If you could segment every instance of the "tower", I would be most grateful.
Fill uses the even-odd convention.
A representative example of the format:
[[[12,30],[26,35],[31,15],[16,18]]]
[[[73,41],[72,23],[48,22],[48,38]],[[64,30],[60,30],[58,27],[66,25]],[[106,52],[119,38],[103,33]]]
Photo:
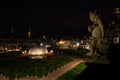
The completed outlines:
[[[28,38],[32,37],[31,36],[31,26],[29,26],[28,33]]]
[[[14,34],[14,28],[12,26],[11,31],[11,33]]]
[[[10,30],[10,36],[11,38],[15,38],[15,36],[14,27],[12,26]]]

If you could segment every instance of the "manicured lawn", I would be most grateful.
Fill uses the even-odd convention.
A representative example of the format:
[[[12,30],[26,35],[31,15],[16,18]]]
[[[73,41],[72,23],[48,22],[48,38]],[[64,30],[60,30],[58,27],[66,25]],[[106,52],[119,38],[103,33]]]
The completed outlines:
[[[77,76],[78,75],[88,66],[84,64],[87,62],[83,62],[79,64],[74,68],[66,73],[58,79],[56,80],[74,80]]]
[[[0,61],[0,74],[2,74],[10,78],[10,80],[14,79],[16,77],[23,77],[28,75],[31,76],[35,76],[42,77],[43,75],[47,75],[48,73],[53,71],[54,70],[67,63],[73,60],[71,58],[61,57],[47,57],[49,58],[41,59],[32,60],[30,59],[20,59],[5,61]]]

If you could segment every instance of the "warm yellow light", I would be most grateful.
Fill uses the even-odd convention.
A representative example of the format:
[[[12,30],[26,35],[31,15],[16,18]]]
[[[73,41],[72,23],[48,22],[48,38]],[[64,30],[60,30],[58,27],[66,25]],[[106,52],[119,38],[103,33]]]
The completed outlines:
[[[50,50],[50,53],[53,53],[53,50]]]
[[[29,50],[29,54],[32,55],[39,55],[48,54],[48,52],[47,48],[32,48]]]
[[[31,37],[31,32],[28,32],[28,37]]]
[[[62,40],[58,43],[61,44],[65,44],[65,41]]]
[[[114,14],[120,14],[120,8],[117,7],[116,9],[115,7]]]

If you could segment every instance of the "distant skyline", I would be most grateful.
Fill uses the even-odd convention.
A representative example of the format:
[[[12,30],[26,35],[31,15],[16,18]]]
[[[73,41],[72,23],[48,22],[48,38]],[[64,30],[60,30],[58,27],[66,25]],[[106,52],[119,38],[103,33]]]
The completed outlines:
[[[29,29],[30,26],[31,28],[32,36],[38,38],[43,36],[44,35],[55,38],[64,37],[72,37],[70,36],[77,37],[82,37],[89,34],[87,28],[91,23],[91,21],[89,19],[89,12],[92,10],[96,10],[100,11],[105,20],[109,20],[112,18],[114,9],[116,6],[120,5],[120,3],[119,1],[111,0],[99,0],[101,1],[95,0],[81,0],[73,1],[69,0],[59,1],[54,0],[50,1],[44,0],[43,1],[39,1],[19,2],[10,2],[10,1],[6,3],[6,2],[1,3],[0,8],[0,28],[1,34],[5,34],[6,36],[10,31],[11,33],[11,29],[14,28],[14,32],[16,36],[22,36],[26,37],[27,36],[27,32]]]

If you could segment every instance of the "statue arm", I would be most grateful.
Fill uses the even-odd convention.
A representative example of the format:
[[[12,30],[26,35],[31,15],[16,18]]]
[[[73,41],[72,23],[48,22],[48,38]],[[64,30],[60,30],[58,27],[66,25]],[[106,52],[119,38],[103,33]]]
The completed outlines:
[[[88,27],[88,31],[91,32],[92,32],[94,27],[91,25],[89,26]]]

